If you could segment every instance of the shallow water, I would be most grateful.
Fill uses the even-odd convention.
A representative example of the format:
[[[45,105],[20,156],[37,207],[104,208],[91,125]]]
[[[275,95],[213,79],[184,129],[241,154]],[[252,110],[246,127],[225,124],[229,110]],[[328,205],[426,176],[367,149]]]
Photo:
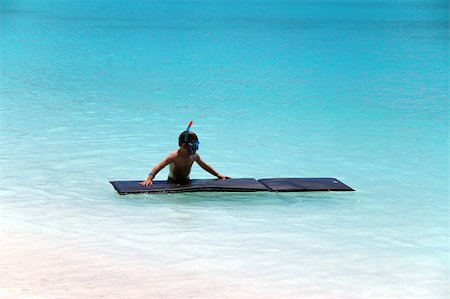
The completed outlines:
[[[193,297],[206,297],[213,290],[196,286],[219,280],[214,296],[232,297],[337,298],[444,298],[449,295],[448,190],[448,3],[441,1],[204,2],[2,1],[1,7],[0,206],[2,231],[41,235],[50,240],[70,240],[72,249],[83,245],[99,255],[108,254],[103,261],[112,267],[119,263],[122,273],[132,273],[139,262],[167,273],[180,288],[171,296],[182,297],[182,289],[199,290]],[[177,146],[177,137],[191,119],[201,141],[199,155],[221,173],[234,177],[336,177],[357,190],[353,193],[245,194],[219,193],[119,196],[107,181],[144,179],[151,168]],[[199,179],[210,176],[196,166],[191,175]],[[158,282],[152,287],[166,291],[168,282]],[[64,253],[64,246],[54,246],[54,254]],[[157,178],[163,179],[168,175],[165,169]]]

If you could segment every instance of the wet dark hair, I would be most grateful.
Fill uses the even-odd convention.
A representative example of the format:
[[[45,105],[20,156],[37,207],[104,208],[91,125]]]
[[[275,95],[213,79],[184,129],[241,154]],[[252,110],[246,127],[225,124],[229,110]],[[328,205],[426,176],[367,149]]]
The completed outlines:
[[[198,141],[198,137],[197,136],[194,132],[190,131],[188,133],[188,142],[193,142]],[[186,131],[185,131],[180,134],[178,142],[180,146],[185,143],[185,135]]]

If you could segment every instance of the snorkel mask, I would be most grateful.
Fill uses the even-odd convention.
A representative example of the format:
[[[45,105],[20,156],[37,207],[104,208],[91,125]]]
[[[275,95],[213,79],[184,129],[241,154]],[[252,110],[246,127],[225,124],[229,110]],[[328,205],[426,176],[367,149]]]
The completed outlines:
[[[187,128],[185,132],[185,142],[187,149],[188,153],[191,155],[195,154],[196,152],[199,148],[199,141],[191,142],[189,142],[189,137],[188,139],[189,131],[193,123],[194,122],[190,121]]]

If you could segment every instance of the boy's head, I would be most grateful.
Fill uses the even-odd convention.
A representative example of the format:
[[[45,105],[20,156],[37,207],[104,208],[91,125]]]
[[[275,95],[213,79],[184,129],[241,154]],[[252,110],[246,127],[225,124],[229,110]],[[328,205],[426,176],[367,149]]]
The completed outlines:
[[[184,143],[187,150],[188,150],[189,154],[196,154],[194,153],[198,150],[199,144],[198,138],[197,136],[194,132],[190,131],[185,131],[180,134],[178,142],[180,147],[184,145]]]
[[[196,134],[194,132],[190,131],[188,131],[188,136],[187,142],[190,143],[198,142],[198,138]],[[186,143],[186,130],[179,135],[179,142],[178,140],[179,146],[180,146],[185,143]]]

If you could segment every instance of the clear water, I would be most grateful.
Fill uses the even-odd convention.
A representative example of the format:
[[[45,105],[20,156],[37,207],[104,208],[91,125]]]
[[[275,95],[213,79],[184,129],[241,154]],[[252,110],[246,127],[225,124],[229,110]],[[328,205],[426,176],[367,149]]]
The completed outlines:
[[[231,296],[302,298],[446,298],[449,294],[449,131],[449,68],[448,1],[337,1],[257,2],[49,1],[1,0],[0,210],[2,230],[39,233],[50,239],[66,239],[99,252],[111,252],[108,264],[120,263],[124,271],[138,261],[162,270],[171,268],[173,285],[194,286],[208,283],[194,275],[206,274],[225,281],[213,296],[220,298],[226,289]],[[200,156],[220,172],[233,177],[337,177],[357,190],[353,193],[249,194],[220,193],[119,196],[107,181],[144,179],[151,168],[177,146],[177,137],[191,119],[201,142]],[[198,178],[211,177],[196,166],[192,176]],[[238,284],[246,285],[247,293],[229,291]],[[157,178],[163,179],[168,175],[165,169]]]

